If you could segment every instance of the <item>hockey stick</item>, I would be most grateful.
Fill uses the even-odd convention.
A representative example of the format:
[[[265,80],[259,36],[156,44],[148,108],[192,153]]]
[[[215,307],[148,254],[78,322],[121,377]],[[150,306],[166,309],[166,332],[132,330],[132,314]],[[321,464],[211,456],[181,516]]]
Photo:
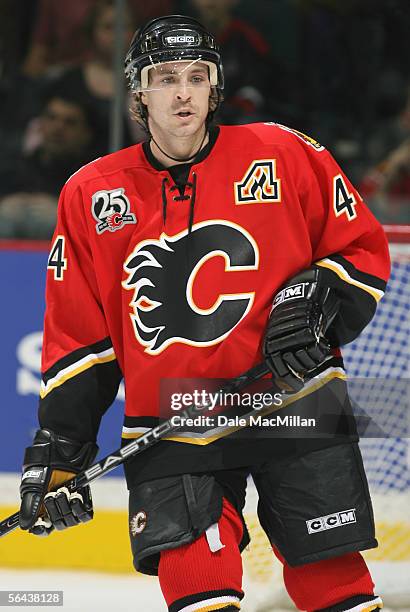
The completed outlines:
[[[164,438],[180,429],[181,425],[174,425],[171,418],[151,429],[145,434],[97,462],[65,483],[60,485],[66,487],[71,493],[89,484],[124,463],[128,459],[151,447]],[[223,395],[228,393],[237,392],[270,372],[268,366],[263,362],[252,368],[230,381],[227,385],[220,389],[219,394]],[[19,512],[17,512],[0,522],[0,537],[7,535],[19,527]],[[192,418],[202,411],[210,407],[210,404],[194,405],[179,413],[181,417],[180,422],[187,418]]]

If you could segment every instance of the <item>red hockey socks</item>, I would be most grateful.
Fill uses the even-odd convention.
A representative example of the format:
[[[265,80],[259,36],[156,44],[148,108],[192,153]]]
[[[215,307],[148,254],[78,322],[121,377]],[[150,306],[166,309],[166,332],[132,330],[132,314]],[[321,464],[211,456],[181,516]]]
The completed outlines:
[[[290,567],[274,547],[275,554],[283,564],[283,571],[285,586],[296,607],[305,611],[316,611],[329,608],[336,610],[337,603],[356,600],[356,596],[365,596],[362,602],[352,606],[342,607],[343,610],[354,610],[358,612],[375,609],[381,600],[373,595],[374,586],[367,566],[360,552],[350,553],[337,557],[295,567]]]
[[[195,611],[208,610],[238,610],[243,596],[242,588],[242,563],[239,548],[243,528],[241,520],[233,506],[224,498],[222,515],[218,522],[220,541],[224,547],[216,552],[211,552],[206,534],[202,534],[198,539],[191,543],[174,549],[161,551],[158,574],[162,592],[169,608],[169,612],[181,612],[195,605]]]

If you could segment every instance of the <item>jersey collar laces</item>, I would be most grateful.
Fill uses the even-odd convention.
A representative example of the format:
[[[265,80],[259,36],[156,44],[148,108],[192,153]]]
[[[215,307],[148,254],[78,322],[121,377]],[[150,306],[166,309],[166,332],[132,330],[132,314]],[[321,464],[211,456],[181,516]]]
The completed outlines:
[[[196,195],[197,181],[197,176],[195,172],[193,172],[193,182],[188,181],[186,184],[186,188],[191,189],[191,195],[182,194],[178,196],[173,196],[173,201],[183,201],[190,200],[190,207],[188,221],[188,234],[191,234],[194,221],[194,211]],[[167,212],[167,186],[169,182],[169,179],[165,177],[162,181],[162,202],[163,222],[165,227]],[[174,185],[169,188],[170,193],[178,189],[178,185]]]

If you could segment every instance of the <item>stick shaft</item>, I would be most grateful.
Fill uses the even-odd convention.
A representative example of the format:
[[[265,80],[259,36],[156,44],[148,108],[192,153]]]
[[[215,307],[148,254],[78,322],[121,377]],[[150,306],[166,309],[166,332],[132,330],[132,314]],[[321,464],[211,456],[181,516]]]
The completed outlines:
[[[169,419],[163,423],[151,429],[142,436],[136,439],[97,462],[65,483],[64,484],[72,493],[110,472],[130,458],[148,449],[164,438],[179,430],[180,426],[171,424],[173,420]],[[264,362],[245,372],[232,380],[218,392],[221,394],[236,392],[240,390],[269,373],[269,369]],[[0,522],[0,537],[7,535],[19,527],[19,511]],[[181,413],[181,422],[185,418],[192,418],[207,409],[210,405],[192,405]]]

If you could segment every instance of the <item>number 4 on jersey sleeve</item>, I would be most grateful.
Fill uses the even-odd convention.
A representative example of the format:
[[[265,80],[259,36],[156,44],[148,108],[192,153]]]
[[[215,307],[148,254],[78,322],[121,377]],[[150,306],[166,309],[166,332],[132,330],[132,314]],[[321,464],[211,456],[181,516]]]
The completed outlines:
[[[337,174],[333,180],[333,204],[335,213],[337,217],[345,213],[349,221],[354,220],[357,216],[355,208],[357,202],[355,196],[351,193],[349,191],[342,175],[343,174]]]
[[[50,269],[54,271],[54,280],[58,281],[62,281],[64,278],[64,272],[67,268],[67,260],[65,257],[65,239],[63,235],[57,235],[52,247],[48,260],[47,265],[47,269]]]

